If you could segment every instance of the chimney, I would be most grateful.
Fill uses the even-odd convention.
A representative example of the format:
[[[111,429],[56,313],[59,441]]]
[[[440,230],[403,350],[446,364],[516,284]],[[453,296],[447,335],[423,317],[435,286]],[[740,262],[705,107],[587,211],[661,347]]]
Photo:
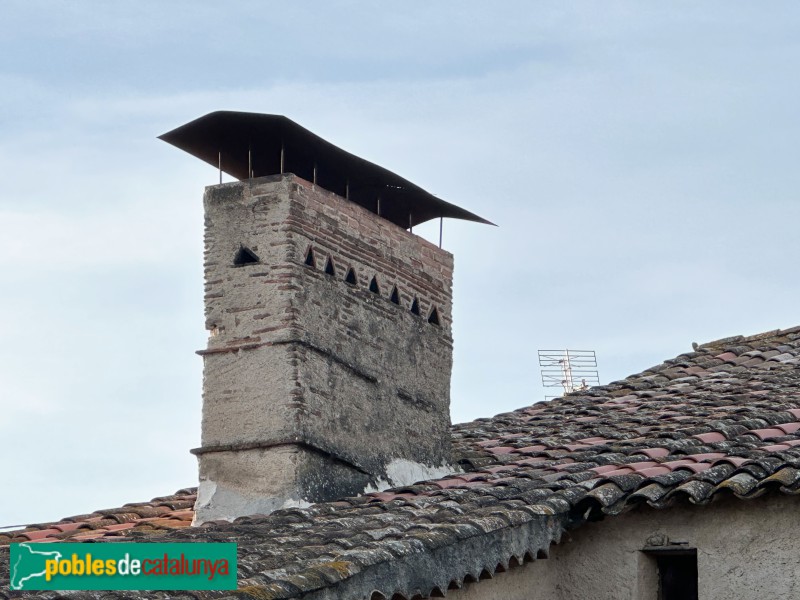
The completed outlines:
[[[449,391],[452,360],[452,255],[408,231],[416,224],[434,218],[452,217],[487,222],[435,197],[394,174],[335,147],[282,116],[217,111],[161,136],[164,140],[220,168],[240,181],[210,186],[205,191],[205,313],[209,346],[200,352],[204,362],[203,403],[201,447],[192,451],[199,459],[200,480],[195,523],[269,512],[413,483],[453,472],[450,453]]]

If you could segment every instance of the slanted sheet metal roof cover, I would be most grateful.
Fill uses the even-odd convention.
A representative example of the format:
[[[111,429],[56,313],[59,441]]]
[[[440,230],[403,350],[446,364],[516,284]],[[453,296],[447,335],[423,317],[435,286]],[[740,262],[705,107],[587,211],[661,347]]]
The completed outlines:
[[[240,180],[248,180],[250,168],[253,178],[282,173],[292,173],[342,196],[377,214],[380,198],[380,216],[402,227],[407,228],[438,217],[458,218],[486,224],[490,222],[470,212],[444,201],[388,170],[347,152],[316,135],[284,116],[230,111],[215,111],[160,136],[159,138],[195,156]]]

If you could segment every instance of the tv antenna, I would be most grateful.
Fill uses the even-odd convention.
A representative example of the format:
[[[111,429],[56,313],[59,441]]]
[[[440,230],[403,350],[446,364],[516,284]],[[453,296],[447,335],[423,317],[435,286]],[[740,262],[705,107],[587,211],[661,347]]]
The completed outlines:
[[[561,387],[564,394],[585,390],[594,385],[599,385],[599,378],[595,351],[591,350],[539,350],[538,354],[543,388]],[[559,396],[546,396],[545,399],[551,399]]]

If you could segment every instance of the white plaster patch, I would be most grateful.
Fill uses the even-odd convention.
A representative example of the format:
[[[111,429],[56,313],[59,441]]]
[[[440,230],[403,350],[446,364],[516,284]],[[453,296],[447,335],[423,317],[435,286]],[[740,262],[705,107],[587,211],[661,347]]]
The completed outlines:
[[[312,503],[301,499],[294,499],[290,498],[285,501],[280,508],[299,508],[303,509],[312,506]]]
[[[282,501],[278,498],[251,494],[244,494],[237,490],[220,487],[216,482],[207,479],[200,480],[192,525],[197,526],[209,521],[219,520],[232,521],[241,516],[260,514],[268,514],[276,510],[286,508],[307,508],[312,504],[302,499],[289,498]]]
[[[391,461],[386,468],[387,479],[378,479],[375,485],[370,485],[365,488],[364,493],[379,492],[390,488],[410,485],[422,481],[439,479],[462,471],[459,467],[451,465],[431,466],[400,458]]]
[[[192,522],[192,526],[202,525],[204,521],[199,515],[208,507],[212,504],[213,498],[217,490],[217,486],[215,482],[205,479],[201,479],[198,485],[197,497],[194,508],[195,511]]]
[[[442,465],[437,467],[426,465],[405,459],[399,458],[391,461],[386,468],[387,477],[394,486],[401,486],[410,485],[420,481],[438,479],[457,472],[461,472],[460,468],[449,465]]]
[[[211,502],[217,487],[216,483],[212,481],[203,479],[199,482],[196,503],[195,507],[206,506]]]

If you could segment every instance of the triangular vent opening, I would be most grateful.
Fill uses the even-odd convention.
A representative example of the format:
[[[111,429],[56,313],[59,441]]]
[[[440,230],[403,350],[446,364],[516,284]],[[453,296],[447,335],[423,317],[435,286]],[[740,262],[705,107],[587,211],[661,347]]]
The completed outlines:
[[[241,246],[235,255],[233,264],[236,266],[242,266],[250,264],[254,264],[260,262],[259,258],[254,252],[247,248],[243,246]]]
[[[398,305],[400,304],[399,292],[396,286],[394,286],[390,296],[390,301]]]
[[[380,289],[377,281],[376,276],[373,276],[369,286],[369,291],[375,294],[380,294]]]
[[[352,267],[348,269],[348,270],[345,277],[345,282],[350,285],[357,285],[357,281],[355,273],[353,268]]]
[[[328,275],[335,276],[335,269],[334,264],[331,257],[328,257],[325,267],[324,272]]]
[[[440,326],[441,325],[438,311],[436,307],[434,307],[431,312],[428,318],[428,323],[438,326]]]
[[[417,298],[414,298],[410,309],[412,313],[419,316],[420,314],[420,308],[419,303]]]
[[[306,255],[305,261],[305,265],[309,266],[313,268],[316,267],[315,255],[314,254],[313,248],[309,247],[309,248]]]

